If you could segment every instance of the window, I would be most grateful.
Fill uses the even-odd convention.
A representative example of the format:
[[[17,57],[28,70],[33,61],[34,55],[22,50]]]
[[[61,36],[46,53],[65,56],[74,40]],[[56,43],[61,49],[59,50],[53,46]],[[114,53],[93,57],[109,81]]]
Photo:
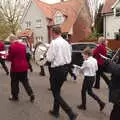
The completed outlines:
[[[55,24],[62,24],[64,21],[64,17],[62,13],[58,12],[57,13],[55,17]]]
[[[120,8],[116,8],[116,16],[120,16]]]
[[[28,29],[31,25],[31,21],[26,21],[26,26]]]
[[[36,28],[42,28],[42,26],[41,19],[37,19],[39,20],[36,20],[36,25],[37,23]]]
[[[37,36],[36,39],[37,42],[42,42],[43,40],[43,36]]]

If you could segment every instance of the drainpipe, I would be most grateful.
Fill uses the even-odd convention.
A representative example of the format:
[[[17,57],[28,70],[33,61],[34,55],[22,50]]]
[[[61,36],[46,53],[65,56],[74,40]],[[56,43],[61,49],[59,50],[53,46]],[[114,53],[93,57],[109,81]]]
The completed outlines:
[[[106,15],[104,18],[104,28],[105,32],[104,30],[105,38],[107,37],[106,34]]]

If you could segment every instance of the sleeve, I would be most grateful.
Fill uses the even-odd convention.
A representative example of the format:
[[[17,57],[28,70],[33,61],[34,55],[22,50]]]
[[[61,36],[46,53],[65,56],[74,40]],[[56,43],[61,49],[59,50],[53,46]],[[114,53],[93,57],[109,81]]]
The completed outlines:
[[[94,57],[98,55],[99,53],[99,47],[100,46],[96,47],[97,48],[93,50],[93,55]]]
[[[97,72],[98,69],[98,65],[96,60],[96,65],[95,66]]]
[[[79,68],[82,70],[86,68],[87,67],[87,63],[86,59],[83,63],[83,65]]]
[[[12,52],[11,47],[10,45],[8,52],[7,60],[10,61],[12,61],[13,55],[12,57]]]
[[[49,48],[47,52],[47,56],[46,54],[47,61],[52,62],[54,60],[55,56],[55,46],[53,41],[52,41]]]

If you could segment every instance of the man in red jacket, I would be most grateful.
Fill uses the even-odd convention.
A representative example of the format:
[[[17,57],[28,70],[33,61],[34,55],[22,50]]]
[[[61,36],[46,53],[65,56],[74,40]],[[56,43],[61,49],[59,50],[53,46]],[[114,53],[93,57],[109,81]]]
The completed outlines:
[[[5,63],[5,58],[4,60],[2,56],[4,55],[0,53],[0,62],[7,75],[9,74],[8,68],[7,67]],[[4,43],[1,41],[0,42],[0,51],[4,51],[5,49]]]
[[[29,84],[29,82],[27,74],[28,69],[28,65],[26,57],[26,46],[18,41],[16,36],[10,36],[10,40],[11,44],[9,48],[8,54],[8,58],[7,58],[10,62],[11,60],[10,78],[11,76],[11,91],[12,97],[9,98],[9,100],[16,101],[18,101],[19,85],[19,80],[22,83],[26,91],[30,97],[30,101],[33,102],[34,102],[35,97],[34,96],[32,89]]]
[[[107,56],[107,51],[106,46],[108,42],[104,37],[100,37],[98,40],[98,42],[99,44],[93,52],[93,56],[96,58],[98,65],[98,71],[96,73],[96,81],[94,87],[94,88],[99,89],[100,87],[100,76],[103,78],[107,85],[109,85],[109,80],[105,74],[103,73],[104,71],[104,60],[101,56],[101,55],[106,56]]]

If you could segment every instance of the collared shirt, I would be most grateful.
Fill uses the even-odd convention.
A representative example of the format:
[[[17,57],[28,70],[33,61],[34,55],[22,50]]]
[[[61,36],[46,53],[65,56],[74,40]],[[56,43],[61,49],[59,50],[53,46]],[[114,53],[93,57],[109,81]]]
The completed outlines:
[[[60,36],[55,39],[53,40],[52,41],[49,48],[47,53],[47,57],[46,57],[49,62],[51,62],[51,66],[52,68],[65,65],[65,64],[69,64],[71,61],[71,47],[69,43]]]
[[[84,76],[95,76],[96,74],[97,69],[98,71],[98,67],[96,59],[91,56],[86,59],[88,60],[85,60],[83,64],[80,68],[83,72],[84,74]]]

